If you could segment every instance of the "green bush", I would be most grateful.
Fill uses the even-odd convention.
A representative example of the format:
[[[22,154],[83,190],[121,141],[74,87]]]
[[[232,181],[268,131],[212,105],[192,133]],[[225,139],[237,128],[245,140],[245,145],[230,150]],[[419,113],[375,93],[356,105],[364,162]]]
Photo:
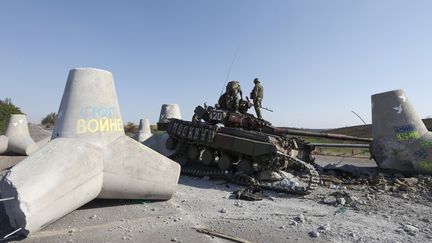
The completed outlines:
[[[51,127],[53,127],[55,125],[56,117],[56,113],[54,112],[50,113],[46,116],[46,117],[42,119],[41,124],[48,128]]]
[[[138,131],[138,126],[131,122],[129,122],[124,126],[124,130],[126,134],[126,135],[130,135],[130,136],[134,134]]]
[[[8,124],[9,119],[12,114],[23,114],[20,109],[19,107],[15,106],[12,102],[10,98],[7,98],[3,100],[0,100],[0,134],[4,134]]]

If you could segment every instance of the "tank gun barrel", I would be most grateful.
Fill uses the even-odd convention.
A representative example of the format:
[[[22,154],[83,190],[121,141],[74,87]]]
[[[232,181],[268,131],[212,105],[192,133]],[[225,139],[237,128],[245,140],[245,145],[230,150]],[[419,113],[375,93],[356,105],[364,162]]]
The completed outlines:
[[[311,137],[315,137],[332,139],[349,141],[353,141],[370,143],[373,141],[372,138],[364,138],[346,135],[338,134],[327,133],[306,131],[293,129],[277,128],[276,127],[275,132],[278,134],[283,135],[281,134],[287,135],[302,136]]]

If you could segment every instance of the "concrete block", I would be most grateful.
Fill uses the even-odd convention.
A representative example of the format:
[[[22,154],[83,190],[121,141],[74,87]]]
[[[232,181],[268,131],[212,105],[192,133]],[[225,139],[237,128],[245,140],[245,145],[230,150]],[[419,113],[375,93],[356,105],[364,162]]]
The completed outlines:
[[[378,166],[384,169],[393,169],[408,173],[423,173],[432,174],[432,133],[429,132],[420,117],[417,113],[403,90],[394,90],[388,92],[372,95],[372,132],[373,138],[372,151]]]
[[[23,155],[29,155],[35,152],[38,148],[38,146],[33,140],[30,136],[29,131],[26,115],[22,114],[13,114],[10,118],[9,123],[5,135],[8,139],[8,146],[7,151],[12,152]]]
[[[141,119],[140,122],[138,130],[134,137],[134,139],[141,143],[142,143],[150,137],[152,136],[149,119]]]
[[[159,123],[169,123],[169,119],[175,118],[178,119],[182,119],[181,116],[180,108],[178,104],[163,104],[161,110],[159,119]]]
[[[99,198],[136,199],[165,200],[170,199],[175,191],[179,176],[180,165],[176,163],[145,146],[133,140],[126,136],[122,136],[112,143],[108,145],[104,152],[105,161],[104,164],[104,182],[101,194],[98,196]]]
[[[119,137],[124,135],[124,129],[112,74],[105,70],[86,68],[79,68],[70,71],[58,113],[56,123],[52,135],[52,140],[58,137],[69,138],[79,138],[93,144],[103,146],[108,144],[115,140]]]
[[[26,235],[37,231],[90,201],[99,195],[103,181],[103,159],[101,149],[95,146],[76,139],[55,139],[48,145],[44,147],[18,164],[10,170],[0,183],[0,190],[2,198],[14,197],[14,200],[5,202],[5,208],[10,220],[11,226],[17,229],[22,228],[23,230],[19,233]]]
[[[176,188],[180,172],[180,166],[175,162],[155,152],[125,135],[112,74],[104,70],[85,68],[83,69],[71,69],[58,113],[58,119],[52,135],[52,140],[40,150],[13,168],[0,182],[0,193],[2,197],[15,197],[15,200],[5,202],[6,212],[10,219],[12,226],[17,229],[22,228],[18,233],[26,235],[36,232],[51,223],[95,198],[120,199],[138,199],[165,200],[171,198]]]

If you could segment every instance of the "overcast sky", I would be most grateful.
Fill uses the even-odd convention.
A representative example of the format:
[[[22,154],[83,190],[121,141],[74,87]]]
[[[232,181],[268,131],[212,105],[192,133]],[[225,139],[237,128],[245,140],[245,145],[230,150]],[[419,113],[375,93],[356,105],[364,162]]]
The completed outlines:
[[[311,128],[328,128],[362,124],[352,113],[352,109],[370,123],[370,96],[375,93],[401,88],[405,90],[422,118],[431,115],[432,67],[432,1],[368,0],[314,0],[265,0],[189,0],[119,1],[59,0],[45,1],[1,0],[0,8],[0,99],[8,97],[26,113],[32,122],[38,122],[49,112],[57,112],[69,70],[75,67],[95,67],[111,71],[114,75],[124,121],[138,122],[140,118],[149,118],[154,124],[157,120],[162,103],[180,103],[184,118],[190,119],[195,106],[203,103],[214,104],[218,99],[235,52],[239,49],[229,80],[239,80],[245,93],[249,94],[255,77],[260,78],[265,89],[263,105],[273,109],[275,113],[263,112],[263,117],[277,125]]]

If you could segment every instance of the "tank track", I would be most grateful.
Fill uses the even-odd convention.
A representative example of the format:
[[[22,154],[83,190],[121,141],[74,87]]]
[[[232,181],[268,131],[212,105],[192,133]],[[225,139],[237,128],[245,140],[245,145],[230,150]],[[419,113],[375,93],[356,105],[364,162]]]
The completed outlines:
[[[270,183],[271,182],[261,182],[259,186],[265,189],[269,189],[277,191],[294,193],[297,194],[306,195],[311,193],[319,186],[320,180],[319,174],[316,170],[314,166],[303,161],[299,159],[289,156],[285,156],[286,160],[289,161],[289,165],[288,169],[292,169],[296,171],[300,170],[304,173],[300,179],[308,185],[302,186],[296,186],[292,187],[283,182],[284,180],[279,181]]]
[[[287,178],[282,172],[278,174],[282,176],[282,180],[276,181],[274,182],[260,181],[253,177],[242,173],[236,173],[232,170],[227,170],[225,171],[218,168],[210,167],[203,167],[191,165],[182,166],[181,172],[184,174],[194,176],[202,176],[217,177],[227,179],[236,184],[248,186],[258,186],[264,189],[268,190],[303,195],[311,194],[318,186],[320,182],[319,173],[315,170],[314,166],[296,158],[289,156],[285,156],[285,158],[288,162],[288,169],[296,171],[301,171],[305,174],[299,178],[308,185],[304,186],[294,186],[286,182],[291,178]],[[179,151],[170,157],[170,158],[174,160],[184,159],[184,151]]]

